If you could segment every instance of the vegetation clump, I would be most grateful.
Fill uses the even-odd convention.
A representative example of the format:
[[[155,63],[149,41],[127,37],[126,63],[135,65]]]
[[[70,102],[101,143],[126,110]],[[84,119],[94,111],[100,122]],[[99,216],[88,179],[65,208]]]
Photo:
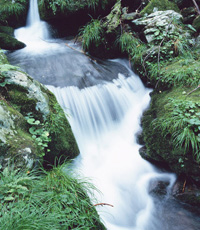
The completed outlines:
[[[50,171],[39,170],[35,171],[20,171],[12,166],[8,166],[0,171],[0,209],[1,207],[0,216],[0,222],[1,230],[10,230],[14,229],[18,230],[25,229],[31,230],[46,229],[53,229],[57,230],[68,229],[86,229],[84,230],[96,229],[103,230],[105,229],[104,225],[100,222],[100,219],[88,196],[89,193],[92,200],[92,189],[96,189],[91,184],[80,179],[76,179],[72,176],[66,174],[65,169],[66,165],[55,167]]]

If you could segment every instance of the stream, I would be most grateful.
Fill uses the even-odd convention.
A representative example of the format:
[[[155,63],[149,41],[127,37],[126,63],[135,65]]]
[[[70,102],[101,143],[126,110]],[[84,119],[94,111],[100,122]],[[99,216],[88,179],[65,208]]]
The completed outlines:
[[[49,32],[48,24],[40,20],[37,4],[37,0],[31,0],[26,27],[15,30],[15,35],[18,40],[23,41],[27,45],[24,49],[9,53],[8,57],[11,64],[18,65],[35,79],[46,85],[48,89],[54,93],[59,103],[67,114],[81,153],[73,162],[73,169],[84,177],[88,178],[97,188],[100,192],[95,192],[96,202],[110,204],[96,207],[103,222],[108,230],[200,230],[200,218],[188,208],[171,197],[170,193],[177,176],[173,174],[159,170],[141,157],[138,152],[141,147],[136,140],[141,131],[140,121],[143,113],[149,106],[151,89],[145,88],[138,76],[133,73],[128,64],[127,60],[120,59],[110,60],[97,60],[83,54],[80,46],[71,40],[53,39]],[[160,183],[164,185],[162,193],[153,192]]]

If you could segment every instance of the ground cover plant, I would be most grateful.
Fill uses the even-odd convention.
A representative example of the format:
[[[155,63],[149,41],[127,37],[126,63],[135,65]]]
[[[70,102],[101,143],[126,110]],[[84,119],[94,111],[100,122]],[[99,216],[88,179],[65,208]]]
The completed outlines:
[[[0,222],[1,230],[9,230],[13,229],[18,230],[24,230],[55,229],[53,230],[80,229],[88,230],[95,229],[105,229],[102,223],[101,223],[98,215],[88,196],[89,192],[92,198],[92,189],[95,189],[91,184],[80,179],[76,179],[72,176],[67,175],[65,169],[66,165],[55,167],[50,171],[41,170],[33,171],[24,171],[17,169],[16,170],[13,165],[7,167],[0,171]]]

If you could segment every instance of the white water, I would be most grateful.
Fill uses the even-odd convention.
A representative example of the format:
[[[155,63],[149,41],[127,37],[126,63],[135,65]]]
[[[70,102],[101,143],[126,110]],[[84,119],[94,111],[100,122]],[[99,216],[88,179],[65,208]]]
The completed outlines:
[[[141,158],[138,151],[141,146],[137,144],[136,139],[137,134],[141,131],[140,121],[143,111],[148,107],[150,100],[150,90],[145,88],[137,76],[132,71],[130,75],[127,79],[122,73],[119,73],[118,79],[82,89],[82,90],[74,86],[61,88],[52,86],[47,86],[56,96],[59,102],[66,112],[70,115],[69,120],[76,138],[80,151],[80,156],[74,161],[74,168],[86,177],[90,178],[101,192],[95,194],[99,203],[107,203],[114,206],[97,206],[97,209],[108,230],[155,230],[166,229],[159,222],[152,197],[149,195],[150,183],[160,180],[169,182],[168,190],[170,189],[175,180],[175,176],[171,174],[157,172],[152,165]],[[53,46],[55,52],[59,48],[43,40],[50,38],[47,32],[47,26],[44,22],[40,21],[37,5],[37,0],[31,0],[27,23],[26,27],[16,30],[15,34],[18,39],[25,42],[28,46],[20,52],[22,53],[35,54],[48,53]],[[17,55],[21,54],[18,51]]]
[[[155,211],[153,201],[149,194],[149,183],[153,181],[160,180],[168,181],[171,187],[175,179],[174,175],[165,173],[161,174],[157,172],[151,165],[140,157],[138,151],[141,146],[137,144],[136,139],[137,132],[141,131],[140,120],[143,112],[148,106],[150,99],[149,94],[150,90],[145,88],[138,77],[133,72],[131,77],[126,78],[120,73],[118,79],[113,82],[86,88],[81,90],[76,87],[56,88],[52,86],[47,86],[56,96],[61,105],[70,116],[69,120],[75,135],[81,154],[76,160],[75,167],[85,176],[93,179],[93,182],[103,194],[96,194],[99,203],[109,203],[115,207],[98,207],[98,210],[108,230],[147,230],[156,229],[153,222],[154,214]]]
[[[45,50],[51,49],[55,47],[57,47],[57,45],[48,43],[47,40],[50,39],[50,36],[48,28],[48,24],[45,22],[40,20],[39,12],[38,8],[38,4],[37,0],[30,0],[30,3],[26,27],[22,27],[18,29],[15,30],[15,37],[19,40],[23,42],[28,46],[24,48],[24,52],[39,53],[47,51]]]

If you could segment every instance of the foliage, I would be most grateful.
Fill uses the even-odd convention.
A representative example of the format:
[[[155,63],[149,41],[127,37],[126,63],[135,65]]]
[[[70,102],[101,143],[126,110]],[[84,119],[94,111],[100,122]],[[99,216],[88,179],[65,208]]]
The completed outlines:
[[[101,25],[101,21],[97,19],[92,19],[87,25],[80,29],[79,36],[81,37],[82,41],[82,45],[84,50],[89,50],[90,46],[94,43],[97,48],[102,42],[103,36],[103,29]]]
[[[100,221],[97,213],[90,201],[87,194],[91,187],[90,183],[75,179],[64,172],[64,165],[53,169],[52,171],[47,172],[43,170],[36,172],[24,172],[17,170],[12,167],[5,168],[0,174],[0,184],[2,185],[0,189],[0,204],[1,208],[0,215],[0,220],[1,230],[9,230],[13,229],[18,230],[25,229],[29,230],[48,229],[62,230],[63,229],[94,229],[105,229],[103,225]]]
[[[29,112],[25,118],[27,119],[27,123],[30,125],[29,132],[32,136],[32,137],[35,141],[39,147],[41,151],[40,155],[41,157],[45,155],[45,151],[49,152],[50,151],[48,148],[48,144],[51,140],[50,136],[49,135],[49,125],[48,121],[42,122],[41,124],[40,120],[35,119],[32,113],[33,112]]]
[[[174,145],[174,148],[183,148],[186,155],[190,150],[193,154],[197,162],[200,162],[200,151],[199,153],[200,145],[200,102],[194,102],[190,100],[184,100],[169,98],[168,103],[164,106],[167,111],[166,115],[156,118],[152,124],[153,127],[158,127],[162,130],[162,134],[165,136],[170,135],[172,141]]]
[[[170,1],[166,0],[151,0],[148,4],[141,12],[142,15],[146,14],[150,14],[153,13],[154,8],[158,9],[159,11],[172,10],[177,11],[175,12],[180,12],[180,11],[176,4]]]
[[[179,85],[190,86],[196,86],[200,84],[200,71],[199,66],[200,62],[191,58],[180,58],[175,61],[174,62],[164,66],[161,70],[161,82],[162,82],[170,86],[176,85],[175,86]]]
[[[60,12],[71,11],[76,11],[85,7],[91,8],[95,10],[97,6],[101,5],[103,9],[108,3],[108,1],[106,0],[102,1],[98,0],[81,0],[77,1],[71,0],[40,0],[40,3],[41,7],[45,7],[45,6],[50,9],[54,13],[52,14],[56,14]]]
[[[155,29],[153,39],[150,43],[146,45],[146,49],[144,49],[144,52],[137,55],[135,65],[138,73],[146,77],[154,86],[163,88],[169,88],[175,85],[179,84],[188,86],[198,84],[199,80],[198,73],[198,65],[199,61],[194,59],[194,51],[195,51],[193,47],[194,43],[190,36],[188,35],[188,31],[192,32],[193,26],[187,28],[173,20],[171,25],[170,23],[167,30]]]
[[[26,8],[24,4],[25,2],[26,4],[26,0],[14,0],[16,1],[8,0],[1,0],[0,16],[1,15],[14,15],[18,18],[19,18],[21,14],[25,12]]]
[[[137,38],[133,36],[133,33],[129,32],[124,32],[124,34],[123,32],[119,38],[118,37],[117,44],[118,42],[122,52],[125,52],[130,55],[131,58],[133,58],[137,55],[140,55],[143,50],[144,50],[144,46],[141,41]]]

